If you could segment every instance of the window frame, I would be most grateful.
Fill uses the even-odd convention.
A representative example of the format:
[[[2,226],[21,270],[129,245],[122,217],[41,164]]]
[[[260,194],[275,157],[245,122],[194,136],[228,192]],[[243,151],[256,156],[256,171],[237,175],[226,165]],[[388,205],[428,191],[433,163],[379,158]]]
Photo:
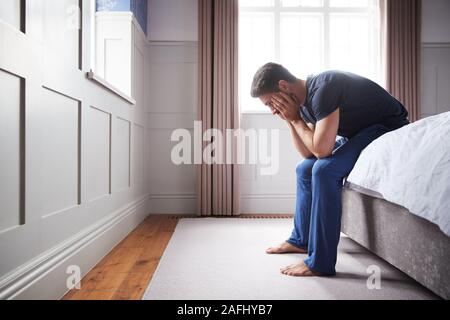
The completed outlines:
[[[110,91],[112,93],[121,98],[133,106],[137,104],[136,100],[132,94],[127,94],[121,89],[109,82],[102,76],[97,72],[97,9],[97,5],[96,0],[88,0],[88,4],[85,9],[89,11],[89,23],[90,25],[88,39],[89,37],[89,70],[86,74],[87,79],[88,79]],[[132,79],[134,76],[132,74]]]
[[[323,49],[321,57],[321,63],[324,70],[330,69],[330,58],[331,48],[330,33],[331,35],[330,27],[331,15],[336,14],[369,15],[372,19],[372,27],[374,27],[374,31],[370,36],[374,37],[370,43],[370,52],[373,57],[375,65],[374,69],[379,70],[374,74],[376,82],[384,86],[381,49],[381,33],[379,13],[376,12],[377,4],[380,0],[368,0],[368,7],[332,7],[329,0],[322,0],[323,6],[317,7],[282,7],[282,0],[273,0],[273,6],[239,6],[239,17],[243,13],[271,13],[274,17],[274,61],[281,61],[281,39],[280,35],[281,23],[281,14],[286,13],[321,14],[323,23],[322,28],[322,37],[321,46]],[[239,99],[240,114],[271,114],[270,110],[266,110],[261,107],[261,110],[246,110],[242,108],[241,99]],[[380,44],[375,48],[372,45],[376,43]],[[241,78],[239,72],[239,84]]]

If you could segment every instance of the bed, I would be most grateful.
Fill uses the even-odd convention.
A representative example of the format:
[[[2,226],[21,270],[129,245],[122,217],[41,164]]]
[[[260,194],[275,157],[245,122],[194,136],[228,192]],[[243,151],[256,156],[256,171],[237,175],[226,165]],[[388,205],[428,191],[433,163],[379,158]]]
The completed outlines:
[[[345,182],[343,193],[342,232],[405,273],[444,299],[450,299],[450,112],[421,120],[385,135],[376,140],[364,150],[351,173]]]

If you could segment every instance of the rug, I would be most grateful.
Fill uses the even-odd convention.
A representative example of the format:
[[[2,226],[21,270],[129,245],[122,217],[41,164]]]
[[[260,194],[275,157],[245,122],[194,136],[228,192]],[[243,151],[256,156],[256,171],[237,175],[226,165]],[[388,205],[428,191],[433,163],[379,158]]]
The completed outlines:
[[[269,255],[264,252],[266,248],[281,243],[289,237],[292,229],[292,219],[251,219],[202,218],[180,220],[143,297],[144,300],[306,300],[314,299],[325,300],[350,300],[358,299],[370,300],[437,299],[438,297],[406,275],[383,260],[374,255],[344,235],[340,238],[337,267],[337,275],[333,277],[323,277],[303,278],[286,276],[280,273],[280,267],[293,264],[305,259],[307,255],[299,254]]]

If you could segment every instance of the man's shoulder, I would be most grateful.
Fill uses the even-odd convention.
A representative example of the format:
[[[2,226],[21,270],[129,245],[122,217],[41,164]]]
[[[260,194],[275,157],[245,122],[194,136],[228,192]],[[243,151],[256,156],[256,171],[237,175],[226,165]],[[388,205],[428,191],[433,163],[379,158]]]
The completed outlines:
[[[347,78],[352,75],[351,73],[343,71],[337,70],[329,70],[313,75],[312,74],[309,78],[318,85],[323,84],[324,84],[335,81],[340,80]]]
[[[347,72],[336,70],[330,70],[319,73],[315,75],[312,75],[307,78],[307,86],[309,94],[308,96],[310,104],[314,104],[314,101],[323,97],[323,95],[327,95],[331,91],[341,90],[347,81],[344,80],[350,76]]]

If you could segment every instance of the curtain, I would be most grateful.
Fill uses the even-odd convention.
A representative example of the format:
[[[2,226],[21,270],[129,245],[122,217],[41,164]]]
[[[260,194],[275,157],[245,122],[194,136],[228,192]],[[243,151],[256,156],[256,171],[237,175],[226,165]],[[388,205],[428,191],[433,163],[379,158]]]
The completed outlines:
[[[395,97],[404,104],[409,113],[409,118],[412,122],[418,120],[420,116],[420,60],[421,14],[421,0],[380,0],[383,45],[387,90]]]
[[[238,0],[199,0],[199,97],[198,120],[202,121],[203,132],[213,128],[220,130],[223,135],[223,145],[230,143],[235,151],[237,147],[234,141],[228,141],[225,133],[227,129],[239,129],[238,89]],[[222,164],[197,164],[197,180],[198,214],[204,216],[231,216],[240,214],[239,202],[240,198],[239,187],[239,169],[237,164]],[[214,140],[203,142],[203,149]],[[213,151],[225,153],[224,149]]]

